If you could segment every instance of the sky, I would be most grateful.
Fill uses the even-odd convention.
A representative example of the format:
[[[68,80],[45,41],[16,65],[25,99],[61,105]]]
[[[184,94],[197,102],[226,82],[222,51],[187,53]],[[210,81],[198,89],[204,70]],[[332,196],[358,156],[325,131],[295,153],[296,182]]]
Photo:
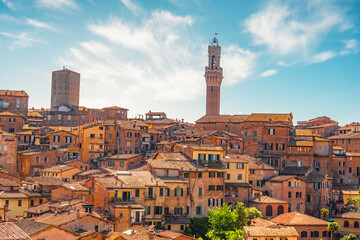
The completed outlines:
[[[206,87],[204,73],[207,62],[207,45],[216,32],[222,50],[221,63],[224,73],[221,91],[221,102],[220,113],[225,114],[275,113],[293,113],[294,122],[326,115],[337,121],[342,125],[360,120],[360,0],[344,0],[338,1],[326,0],[308,1],[302,0],[284,1],[212,0],[67,0],[0,0],[0,89],[25,90],[29,95],[29,107],[50,107],[51,72],[65,67],[81,74],[80,106],[99,108],[115,105],[128,108],[130,117],[150,111],[163,111],[171,118],[193,122],[205,114]]]

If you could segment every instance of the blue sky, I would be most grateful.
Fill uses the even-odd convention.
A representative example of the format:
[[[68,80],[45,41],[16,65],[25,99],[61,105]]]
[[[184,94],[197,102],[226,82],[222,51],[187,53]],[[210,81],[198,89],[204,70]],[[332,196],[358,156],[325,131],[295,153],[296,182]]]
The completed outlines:
[[[292,112],[296,121],[326,115],[343,124],[360,120],[360,60],[359,56],[360,38],[360,1],[351,0],[333,1],[329,0],[307,1],[250,1],[160,0],[156,1],[124,0],[0,0],[0,89],[23,89],[30,95],[29,107],[50,107],[51,72],[65,67],[81,73],[80,105],[91,107],[122,106],[130,109],[130,115],[143,114],[149,110],[166,112],[169,117],[194,121],[205,114],[205,89],[204,68],[207,63],[207,44],[216,31],[222,50],[221,66],[225,69],[221,93],[221,114],[246,114],[254,112]]]

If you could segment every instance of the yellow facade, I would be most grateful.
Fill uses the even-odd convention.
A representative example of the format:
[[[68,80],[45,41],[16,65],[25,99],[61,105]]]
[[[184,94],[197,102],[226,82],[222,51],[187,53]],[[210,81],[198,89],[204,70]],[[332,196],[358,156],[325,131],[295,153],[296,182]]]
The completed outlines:
[[[336,222],[340,225],[340,230],[355,232],[356,232],[360,233],[360,219],[356,219],[343,217],[338,217],[340,218],[335,217],[334,220]],[[346,220],[348,223],[348,225],[346,227],[345,224]]]
[[[295,237],[278,237],[270,236],[272,237],[268,236],[270,237],[248,237],[244,239],[249,240],[272,240],[270,239],[275,240],[286,240],[284,239],[291,240],[296,240],[299,238]]]
[[[24,211],[28,210],[29,203],[28,202],[28,198],[23,197],[25,198],[19,197],[21,198],[1,198],[0,201],[0,209],[1,207],[0,213],[3,218],[4,214],[3,210],[5,205],[8,204],[8,208],[7,217],[10,218],[23,217],[24,215]]]
[[[342,191],[343,195],[343,198],[344,204],[348,204],[346,203],[351,199],[355,197],[360,197],[360,195],[358,191]]]
[[[228,183],[248,183],[249,181],[249,165],[247,161],[240,161],[237,159],[233,159],[226,157],[225,156],[224,161],[224,162],[226,170],[225,182]]]
[[[204,160],[209,161],[209,155],[211,155],[211,158],[214,157],[213,161],[219,160],[222,161],[224,157],[224,151],[222,150],[202,150],[194,149],[192,158],[195,159]],[[199,159],[199,154],[201,154],[201,157],[204,157],[204,159]]]

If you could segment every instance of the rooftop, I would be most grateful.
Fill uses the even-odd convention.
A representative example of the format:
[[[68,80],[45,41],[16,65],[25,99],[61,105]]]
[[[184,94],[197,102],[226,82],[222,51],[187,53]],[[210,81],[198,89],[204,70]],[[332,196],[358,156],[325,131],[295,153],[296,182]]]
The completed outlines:
[[[315,225],[319,226],[320,225],[324,226],[328,226],[328,222],[324,220],[305,214],[301,213],[294,211],[296,212],[291,212],[282,214],[278,216],[271,220],[272,222],[281,224],[287,226],[303,225],[307,225],[312,226],[310,225]]]
[[[287,227],[271,225],[272,226],[245,226],[244,229],[244,234],[245,234],[250,237],[299,237],[299,235],[294,227]]]
[[[0,223],[0,239],[5,240],[31,240],[30,236],[27,234],[16,225],[15,223],[11,222],[2,222],[4,223]]]
[[[284,204],[288,204],[288,202],[277,199],[267,196],[258,196],[260,197],[255,197],[249,200],[250,202],[259,203],[271,203]]]
[[[12,96],[25,97],[29,97],[29,95],[23,90],[0,90],[0,96]]]

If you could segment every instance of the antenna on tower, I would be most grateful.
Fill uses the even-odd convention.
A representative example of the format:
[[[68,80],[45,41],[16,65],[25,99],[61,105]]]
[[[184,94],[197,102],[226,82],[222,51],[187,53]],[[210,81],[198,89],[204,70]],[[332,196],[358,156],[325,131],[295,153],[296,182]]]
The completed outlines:
[[[63,70],[65,70],[65,66],[63,66]]]

